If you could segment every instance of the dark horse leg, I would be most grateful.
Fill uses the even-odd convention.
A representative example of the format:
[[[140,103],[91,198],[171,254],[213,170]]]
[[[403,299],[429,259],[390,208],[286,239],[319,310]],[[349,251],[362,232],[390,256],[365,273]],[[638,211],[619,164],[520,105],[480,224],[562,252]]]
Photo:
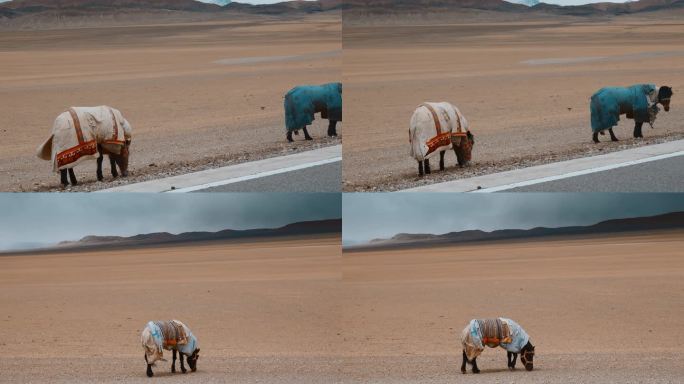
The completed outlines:
[[[599,141],[598,136],[599,132],[594,132],[592,138],[594,142],[595,143],[599,143]]]
[[[418,165],[419,175],[420,177],[424,176],[423,163],[422,161],[418,161]]]
[[[179,354],[181,371],[184,375],[187,371],[184,365],[184,356],[180,351]]]
[[[440,154],[440,171],[444,171],[445,167],[444,165],[444,161],[445,151],[441,151]]]
[[[64,187],[68,186],[67,170],[65,169],[61,170],[60,171],[60,177],[62,186]]]
[[[176,372],[175,366],[177,357],[177,351],[178,350],[174,349],[172,351],[172,361],[171,372],[174,373]]]
[[[304,127],[303,130],[305,137],[306,140],[313,140],[313,139],[309,134],[306,127]]]
[[[472,368],[472,372],[476,374],[480,373],[480,369],[477,367],[477,363],[476,361],[477,357],[475,357],[474,359],[473,357],[472,363],[473,367]]]
[[[612,141],[614,142],[619,141],[618,139],[615,135],[611,127],[609,130],[609,131],[611,138]]]
[[[425,174],[431,174],[430,163],[429,164],[429,159],[425,159],[424,162],[424,168]]]
[[[507,352],[508,362],[508,366],[510,370],[515,370],[516,363],[517,359],[517,353]]]
[[[288,142],[292,142],[294,141],[292,137],[292,131],[288,130],[286,136],[286,137],[288,141]]]
[[[635,126],[633,134],[634,138],[643,138],[642,130],[643,122],[635,122]]]
[[[467,357],[465,350],[463,350],[462,355],[462,361],[461,370],[462,374],[466,374],[467,370],[466,371]]]
[[[337,122],[338,121],[332,120],[329,121],[328,132],[328,136],[332,137],[337,136],[336,128]]]
[[[144,357],[147,364],[147,369],[146,373],[148,377],[153,377],[153,373],[151,364],[149,364],[147,357],[146,353]]]
[[[99,156],[97,159],[97,172],[96,170],[97,180],[99,181],[103,181],[104,177],[103,176],[102,168],[103,158],[104,156],[102,152],[100,150],[99,152]],[[100,149],[98,145],[98,150]]]
[[[69,168],[68,171],[70,181],[73,186],[76,186],[78,183],[73,168]]]
[[[117,178],[119,175],[117,170],[117,166],[116,162],[114,158],[110,156],[109,158],[110,162],[110,168],[113,178]]]

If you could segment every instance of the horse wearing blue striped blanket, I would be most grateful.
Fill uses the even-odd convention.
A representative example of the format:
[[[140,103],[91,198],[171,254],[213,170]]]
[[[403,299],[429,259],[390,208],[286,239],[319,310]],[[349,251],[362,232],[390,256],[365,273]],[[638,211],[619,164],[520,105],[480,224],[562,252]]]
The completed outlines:
[[[157,360],[166,361],[163,357],[163,350],[171,350],[173,353],[173,358],[171,372],[175,373],[175,365],[177,353],[180,358],[180,365],[182,373],[186,373],[187,371],[184,365],[184,357],[187,357],[187,362],[193,373],[197,370],[196,366],[200,350],[198,340],[187,326],[178,320],[171,320],[169,321],[150,321],[142,331],[141,340],[143,348],[145,352],[145,360],[147,364],[147,376],[152,378],[153,374],[152,367]]]
[[[520,325],[510,319],[504,318],[496,318],[492,319],[472,319],[462,332],[461,339],[463,350],[463,359],[461,368],[461,372],[465,375],[467,362],[471,364],[473,373],[480,373],[476,360],[479,355],[484,351],[485,346],[491,348],[500,347],[507,350],[508,366],[510,370],[514,370],[516,365],[518,353],[521,355],[521,360],[527,371],[532,371],[535,348],[531,343],[528,335]]]
[[[284,103],[286,130],[287,132],[286,137],[289,142],[293,142],[292,133],[298,134],[298,130],[303,130],[306,140],[312,140],[307,130],[307,126],[311,124],[315,118],[315,113],[320,113],[321,118],[330,120],[327,133],[329,137],[337,136],[336,126],[339,121],[342,121],[342,83],[330,83],[321,85],[305,85],[292,88],[285,96]]]

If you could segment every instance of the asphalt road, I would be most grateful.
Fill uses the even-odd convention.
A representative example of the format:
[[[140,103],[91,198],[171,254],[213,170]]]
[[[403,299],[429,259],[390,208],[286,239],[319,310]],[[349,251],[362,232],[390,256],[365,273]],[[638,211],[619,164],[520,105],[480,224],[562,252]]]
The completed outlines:
[[[684,156],[670,158],[599,172],[563,179],[506,190],[501,192],[684,192]]]
[[[341,178],[342,172],[341,161],[333,163],[326,164],[303,169],[245,181],[199,190],[194,192],[341,192]]]

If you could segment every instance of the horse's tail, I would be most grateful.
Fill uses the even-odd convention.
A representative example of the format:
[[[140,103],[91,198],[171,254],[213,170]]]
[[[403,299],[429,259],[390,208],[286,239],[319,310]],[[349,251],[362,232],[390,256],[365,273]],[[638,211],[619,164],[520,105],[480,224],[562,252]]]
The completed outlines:
[[[52,158],[52,144],[54,136],[54,134],[51,134],[49,138],[37,148],[36,154],[40,159],[47,160],[51,160]]]

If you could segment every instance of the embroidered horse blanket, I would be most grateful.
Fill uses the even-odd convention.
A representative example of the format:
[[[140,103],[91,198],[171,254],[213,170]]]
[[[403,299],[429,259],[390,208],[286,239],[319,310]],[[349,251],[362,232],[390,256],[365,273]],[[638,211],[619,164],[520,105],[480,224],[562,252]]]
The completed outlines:
[[[652,117],[649,113],[649,101],[654,104],[657,99],[657,92],[655,84],[639,84],[628,87],[610,87],[602,88],[591,97],[590,107],[592,131],[597,132],[605,130],[617,125],[621,114],[626,114],[627,118],[633,119],[637,122],[652,122]]]
[[[295,131],[303,128],[311,124],[315,120],[314,113],[321,113],[321,118],[333,121],[342,121],[342,83],[330,83],[322,85],[312,85],[298,86],[290,90],[285,96],[284,104],[285,114],[286,131]]]
[[[94,159],[98,156],[97,145],[100,144],[108,153],[119,154],[126,141],[131,141],[132,127],[119,110],[106,106],[98,106],[96,107],[72,107],[58,116],[53,124],[51,136],[38,148],[37,153],[38,157],[45,160],[52,160],[54,172],[74,167],[81,162]]]
[[[471,361],[482,353],[486,346],[493,348],[500,346],[510,352],[519,353],[522,349],[529,341],[529,337],[522,327],[512,320],[504,318],[496,318],[494,319],[473,319],[464,329],[462,333],[461,339],[467,358]]]
[[[188,327],[178,320],[173,320],[169,321],[152,321],[148,322],[141,336],[141,341],[146,354],[148,363],[151,364],[158,360],[166,361],[163,358],[163,349],[170,350],[175,349],[186,355],[191,355],[199,346],[197,340]]]
[[[452,145],[460,145],[461,140],[466,140],[466,133],[469,129],[468,122],[458,108],[447,102],[426,102],[421,105],[415,110],[410,122],[409,132],[410,150],[410,155],[419,161],[431,158],[438,153],[452,148]]]

